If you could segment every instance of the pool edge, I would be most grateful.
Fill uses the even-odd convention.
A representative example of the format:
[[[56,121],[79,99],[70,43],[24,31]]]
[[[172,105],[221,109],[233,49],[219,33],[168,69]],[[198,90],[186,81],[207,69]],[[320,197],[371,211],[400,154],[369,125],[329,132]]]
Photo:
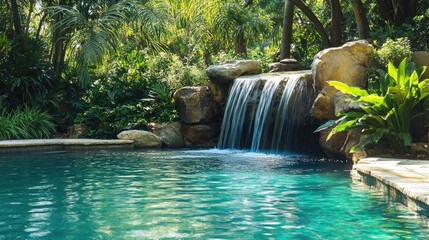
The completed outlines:
[[[39,151],[62,150],[81,150],[104,149],[130,149],[134,148],[134,144],[132,140],[116,140],[82,139],[32,139],[30,140],[16,140],[0,141],[0,153],[21,153]]]
[[[354,182],[359,182],[364,184],[370,188],[375,188],[377,191],[382,192],[391,200],[402,204],[411,210],[421,215],[429,217],[429,161],[414,160],[408,159],[378,158],[364,158],[358,163],[353,165],[352,178]]]

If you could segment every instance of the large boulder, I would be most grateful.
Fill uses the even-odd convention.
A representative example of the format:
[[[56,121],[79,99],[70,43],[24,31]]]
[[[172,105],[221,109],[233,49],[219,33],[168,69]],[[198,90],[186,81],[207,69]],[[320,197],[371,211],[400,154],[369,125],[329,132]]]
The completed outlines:
[[[188,124],[205,123],[213,121],[216,115],[214,107],[212,101],[209,88],[205,86],[201,86],[197,87],[184,87],[176,91],[173,96],[178,105],[178,109],[180,118],[184,123]]]
[[[361,133],[361,129],[355,128],[357,129],[352,129],[348,131],[335,134],[328,140],[326,140],[332,128],[330,128],[325,130],[321,131],[320,135],[319,142],[323,149],[326,155],[330,158],[338,159],[339,158],[344,158],[349,160],[358,161],[361,157],[361,151],[357,151],[354,153],[350,153],[351,148],[360,142],[362,134]]]
[[[209,147],[213,147],[216,145],[217,141],[217,136],[219,135],[220,127],[215,124],[210,124],[212,125],[184,125],[182,126],[182,130],[186,146]]]
[[[312,116],[316,118],[325,120],[335,117],[335,108],[332,98],[338,91],[331,87],[326,82],[332,80],[344,82],[351,86],[364,87],[366,83],[365,78],[364,78],[368,62],[374,49],[367,41],[363,40],[347,43],[340,47],[326,49],[318,53],[314,58],[312,65],[312,69],[314,80],[315,88],[319,93],[313,106],[312,112]]]
[[[170,122],[172,123],[160,124],[152,123],[148,124],[149,130],[151,132],[160,137],[165,147],[184,147],[185,143],[181,131],[181,124],[178,122]]]
[[[422,79],[429,79],[429,52],[425,51],[417,51],[413,53],[413,57],[412,58],[418,68],[419,67],[426,66],[427,68],[426,72],[423,74]]]
[[[209,66],[206,70],[207,75],[211,81],[216,82],[229,84],[238,77],[243,75],[258,74],[262,72],[262,67],[260,61],[256,60],[239,60],[235,61],[229,62],[223,64],[217,65],[213,65]]]
[[[350,101],[351,95],[348,95],[338,91],[334,94],[332,98],[332,102],[334,107],[334,112],[335,116],[338,116],[338,114],[353,111],[360,111],[361,109],[361,104],[356,102]]]
[[[347,138],[347,133],[345,132],[334,134],[328,141],[327,138],[332,128],[327,129],[320,132],[319,143],[323,150],[325,154],[328,158],[337,159],[345,158],[345,156],[342,150],[344,143]]]
[[[133,140],[134,142],[134,146],[138,148],[144,148],[161,147],[162,145],[162,139],[154,134],[150,132],[141,130],[128,130],[122,132],[117,135],[118,139],[125,140]]]

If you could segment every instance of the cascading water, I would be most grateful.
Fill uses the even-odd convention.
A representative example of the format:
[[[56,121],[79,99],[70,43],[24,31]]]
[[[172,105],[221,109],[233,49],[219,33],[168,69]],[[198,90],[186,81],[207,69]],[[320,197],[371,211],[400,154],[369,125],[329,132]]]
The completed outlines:
[[[311,89],[307,84],[304,75],[309,74],[308,72],[301,72],[297,73],[289,73],[246,76],[236,79],[232,87],[226,107],[221,129],[221,131],[218,148],[241,149],[250,149],[253,151],[260,151],[279,152],[296,150],[296,141],[299,137],[300,126],[304,121],[303,113],[309,113],[309,103],[313,97]]]
[[[223,119],[219,143],[218,144],[219,148],[229,148],[238,149],[243,147],[242,142],[242,136],[246,134],[243,131],[245,116],[247,111],[247,107],[252,98],[252,94],[254,93],[254,89],[258,88],[260,81],[260,75],[250,75],[252,76],[247,76],[236,79],[231,89],[227,105],[225,111],[225,115]]]

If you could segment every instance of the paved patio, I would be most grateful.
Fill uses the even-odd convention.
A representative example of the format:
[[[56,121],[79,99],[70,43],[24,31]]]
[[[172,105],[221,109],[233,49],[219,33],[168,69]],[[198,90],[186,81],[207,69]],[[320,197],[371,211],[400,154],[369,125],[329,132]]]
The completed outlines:
[[[0,153],[15,152],[25,152],[39,150],[50,150],[69,149],[73,149],[80,150],[78,149],[99,148],[133,148],[133,140],[116,140],[82,139],[35,139],[33,140],[16,140],[0,141]]]
[[[429,216],[429,161],[425,160],[413,160],[386,158],[364,158],[352,167],[354,169],[365,183],[380,188],[380,182],[382,185],[385,192],[397,200],[419,212]]]

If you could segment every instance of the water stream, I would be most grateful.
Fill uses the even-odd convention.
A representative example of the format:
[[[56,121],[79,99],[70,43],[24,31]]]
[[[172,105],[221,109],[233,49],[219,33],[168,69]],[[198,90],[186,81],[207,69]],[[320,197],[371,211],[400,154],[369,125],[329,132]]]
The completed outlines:
[[[311,98],[304,75],[307,73],[298,72],[300,73],[290,73],[258,75],[246,76],[236,79],[232,87],[226,108],[221,130],[220,139],[218,145],[219,149],[249,149],[256,152],[260,151],[277,153],[296,149],[296,140],[300,138],[301,125],[306,124],[303,116],[309,112],[307,104]]]

